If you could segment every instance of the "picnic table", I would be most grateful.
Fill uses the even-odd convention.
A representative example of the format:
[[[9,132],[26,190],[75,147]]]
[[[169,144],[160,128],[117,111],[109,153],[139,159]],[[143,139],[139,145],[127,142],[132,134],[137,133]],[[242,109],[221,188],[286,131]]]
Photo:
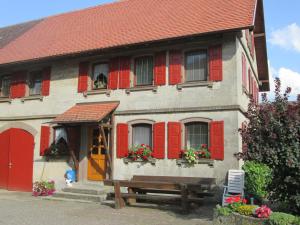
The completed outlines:
[[[115,208],[119,209],[125,206],[125,201],[130,205],[136,203],[137,200],[155,200],[180,201],[183,211],[188,212],[189,204],[193,202],[196,203],[201,201],[205,197],[214,195],[213,188],[216,182],[215,178],[184,177],[166,176],[139,176],[135,175],[131,180],[105,180],[104,185],[110,186],[114,186]],[[127,187],[127,193],[121,193],[121,187]]]

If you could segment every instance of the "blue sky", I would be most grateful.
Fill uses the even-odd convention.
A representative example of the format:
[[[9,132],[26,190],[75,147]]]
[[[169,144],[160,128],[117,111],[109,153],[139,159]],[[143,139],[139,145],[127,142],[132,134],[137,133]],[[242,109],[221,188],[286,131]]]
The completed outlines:
[[[294,98],[297,93],[300,93],[300,15],[299,11],[300,7],[300,1],[298,0],[279,1],[269,0],[264,0],[265,10],[265,15],[268,44],[268,54],[270,65],[270,72],[273,77],[277,76],[281,78],[283,85],[288,86],[286,85],[292,86]],[[24,1],[15,0],[1,2],[0,15],[0,27],[40,18],[47,16],[70,11],[80,9],[105,3],[112,2],[111,0],[62,0],[58,1],[48,0],[28,0]]]

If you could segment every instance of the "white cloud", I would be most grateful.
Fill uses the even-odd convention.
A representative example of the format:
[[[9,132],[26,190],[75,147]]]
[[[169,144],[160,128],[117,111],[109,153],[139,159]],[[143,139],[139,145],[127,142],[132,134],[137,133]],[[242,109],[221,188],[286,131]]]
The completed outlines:
[[[271,65],[269,61],[270,88],[270,92],[268,94],[269,99],[272,100],[274,99],[274,95],[275,85],[274,80],[276,77],[280,78],[281,82],[281,90],[283,94],[287,87],[291,87],[292,91],[290,95],[290,100],[296,100],[298,95],[299,93],[300,95],[300,73],[294,71],[290,69],[282,67],[277,70],[273,67]]]
[[[286,49],[293,50],[300,52],[300,26],[299,26],[295,23],[294,23],[287,26],[276,30],[271,33],[271,37],[269,40],[271,44],[279,46]]]

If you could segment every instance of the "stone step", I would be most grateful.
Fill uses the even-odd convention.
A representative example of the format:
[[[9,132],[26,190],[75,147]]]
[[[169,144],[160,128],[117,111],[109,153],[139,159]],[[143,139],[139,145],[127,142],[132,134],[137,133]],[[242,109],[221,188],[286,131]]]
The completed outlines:
[[[62,198],[69,199],[82,200],[92,202],[101,202],[106,199],[106,194],[97,195],[91,194],[93,195],[89,194],[74,193],[64,192],[55,192],[51,198],[55,199],[56,198]]]
[[[105,193],[105,191],[104,190],[99,188],[100,189],[91,189],[83,188],[71,187],[67,187],[62,189],[62,192],[71,193],[83,194],[92,195],[104,195]]]

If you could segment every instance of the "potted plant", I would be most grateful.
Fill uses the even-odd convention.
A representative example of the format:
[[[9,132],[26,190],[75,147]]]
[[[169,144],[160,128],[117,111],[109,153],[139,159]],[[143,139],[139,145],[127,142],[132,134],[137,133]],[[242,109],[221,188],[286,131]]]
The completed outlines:
[[[38,196],[46,196],[53,195],[53,194],[55,191],[55,183],[52,179],[51,181],[43,181],[35,182],[33,185],[33,196],[37,197]]]

